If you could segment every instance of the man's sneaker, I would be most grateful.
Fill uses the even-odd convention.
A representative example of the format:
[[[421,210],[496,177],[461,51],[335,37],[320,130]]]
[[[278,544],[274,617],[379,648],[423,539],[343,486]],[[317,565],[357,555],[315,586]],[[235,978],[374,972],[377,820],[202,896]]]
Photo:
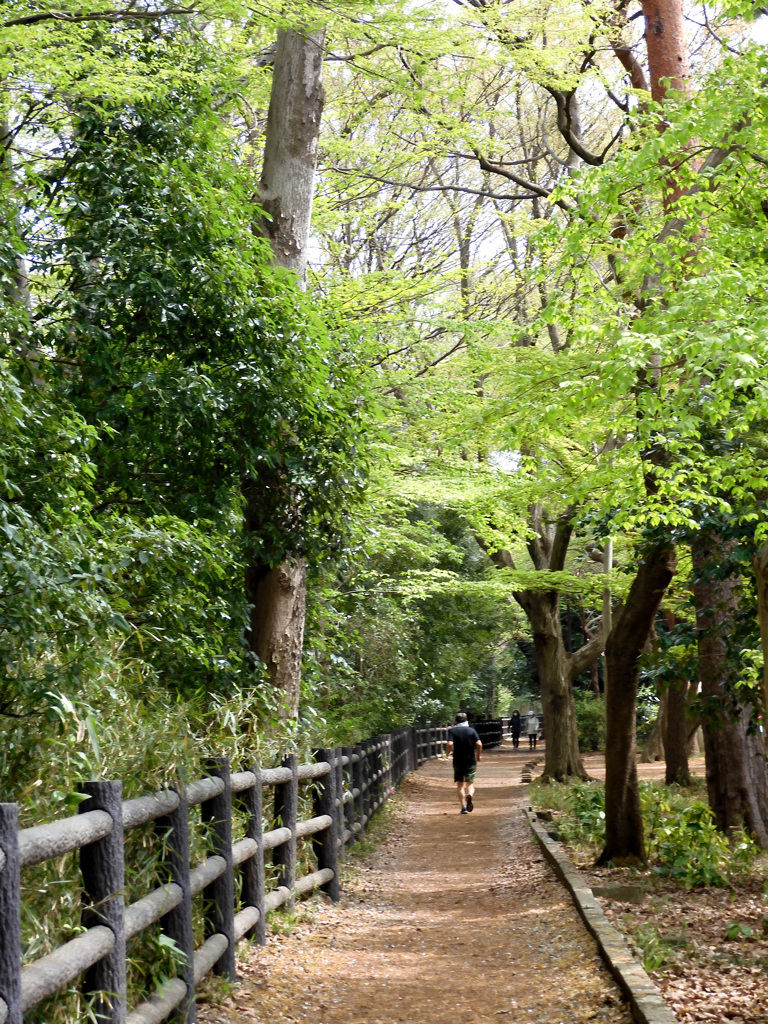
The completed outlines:
[[[472,795],[468,795],[467,799],[466,808],[467,812],[473,812],[473,800]]]
[[[464,814],[468,813],[468,807],[464,805],[462,805],[460,814]]]

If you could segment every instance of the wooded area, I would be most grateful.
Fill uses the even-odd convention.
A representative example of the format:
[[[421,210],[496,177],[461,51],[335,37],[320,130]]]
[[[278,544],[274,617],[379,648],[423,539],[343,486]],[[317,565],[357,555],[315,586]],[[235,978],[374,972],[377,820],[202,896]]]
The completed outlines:
[[[583,778],[584,721],[605,715],[607,862],[646,861],[636,767],[637,732],[656,718],[667,757],[667,783],[686,783],[688,743],[703,728],[709,802],[721,832],[745,828],[768,849],[768,777],[762,716],[768,703],[768,550],[766,453],[768,60],[760,39],[762,10],[740,0],[716,8],[670,0],[542,5],[524,0],[354,0],[166,5],[149,0],[12,1],[3,6],[0,204],[0,647],[6,672],[0,702],[0,766],[5,798],[55,815],[81,777],[124,778],[126,788],[165,783],[209,752],[263,751],[268,758],[449,717],[460,706],[487,718],[535,706],[546,722],[546,777]]]

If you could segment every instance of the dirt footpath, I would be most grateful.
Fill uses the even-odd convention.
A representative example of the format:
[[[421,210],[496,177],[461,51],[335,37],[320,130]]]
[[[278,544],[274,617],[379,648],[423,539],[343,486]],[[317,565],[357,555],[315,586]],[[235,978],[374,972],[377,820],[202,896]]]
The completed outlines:
[[[485,752],[478,774],[474,813],[460,815],[449,763],[431,761],[403,785],[404,808],[397,812],[382,847],[345,884],[341,904],[314,903],[310,922],[299,922],[289,935],[274,935],[266,948],[245,949],[240,965],[242,984],[221,1005],[200,1007],[199,1019],[206,1024],[286,1024],[293,1021],[302,1024],[474,1024],[508,1021],[515,1024],[630,1024],[630,1015],[565,892],[546,866],[520,810],[527,790],[518,781],[529,751],[505,749]]]

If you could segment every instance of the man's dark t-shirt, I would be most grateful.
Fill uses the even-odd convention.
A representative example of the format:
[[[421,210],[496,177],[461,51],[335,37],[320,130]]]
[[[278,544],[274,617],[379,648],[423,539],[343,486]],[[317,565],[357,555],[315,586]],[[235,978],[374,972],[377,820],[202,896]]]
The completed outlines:
[[[453,760],[455,765],[470,766],[476,764],[476,749],[475,744],[480,741],[479,734],[469,725],[459,725],[451,728],[448,732],[448,740],[453,742]]]

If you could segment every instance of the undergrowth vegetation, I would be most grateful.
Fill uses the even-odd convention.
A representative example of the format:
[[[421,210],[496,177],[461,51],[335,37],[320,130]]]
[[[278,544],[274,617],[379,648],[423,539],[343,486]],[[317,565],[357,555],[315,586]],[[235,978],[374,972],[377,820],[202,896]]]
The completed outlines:
[[[85,687],[76,701],[59,692],[50,694],[45,728],[32,729],[26,720],[5,722],[0,750],[0,771],[19,803],[22,827],[74,815],[82,798],[77,785],[86,779],[121,779],[124,799],[149,793],[175,781],[180,775],[192,780],[207,775],[206,758],[216,755],[229,756],[234,770],[245,770],[257,760],[268,767],[280,762],[286,750],[295,749],[301,761],[311,760],[311,729],[288,735],[291,723],[275,720],[271,730],[265,729],[265,702],[259,692],[237,692],[228,698],[212,696],[171,700],[166,693],[112,685]],[[79,866],[77,856],[70,854],[24,870],[22,876],[23,962],[32,962],[83,932]],[[130,942],[128,965],[129,997],[132,1005],[148,996],[166,978],[178,975],[179,951],[156,924]],[[132,903],[167,881],[164,871],[164,829],[149,825],[126,832],[126,903]],[[87,999],[76,985],[35,1007],[27,1016],[31,1024],[58,1024],[66,1021],[91,1019]],[[209,826],[201,821],[198,807],[190,813],[190,851],[193,864],[203,861],[212,848]],[[310,841],[301,841],[298,852],[298,875],[314,870]],[[300,786],[299,817],[312,817],[313,786]],[[193,901],[196,942],[203,942],[203,907],[199,900]],[[265,792],[263,830],[275,827],[270,789]],[[244,810],[235,807],[234,831],[245,835]],[[266,864],[268,886],[273,884],[273,866]]]
[[[687,889],[698,887],[726,887],[748,874],[760,850],[746,832],[741,828],[729,839],[716,829],[712,812],[700,798],[700,784],[696,782],[690,787],[666,786],[650,782],[641,782],[640,787],[648,861],[652,872],[676,879]],[[554,783],[547,784],[533,783],[532,800],[537,807],[553,811],[554,830],[562,841],[578,850],[596,856],[605,843],[605,804],[603,783],[588,782],[569,785]]]

